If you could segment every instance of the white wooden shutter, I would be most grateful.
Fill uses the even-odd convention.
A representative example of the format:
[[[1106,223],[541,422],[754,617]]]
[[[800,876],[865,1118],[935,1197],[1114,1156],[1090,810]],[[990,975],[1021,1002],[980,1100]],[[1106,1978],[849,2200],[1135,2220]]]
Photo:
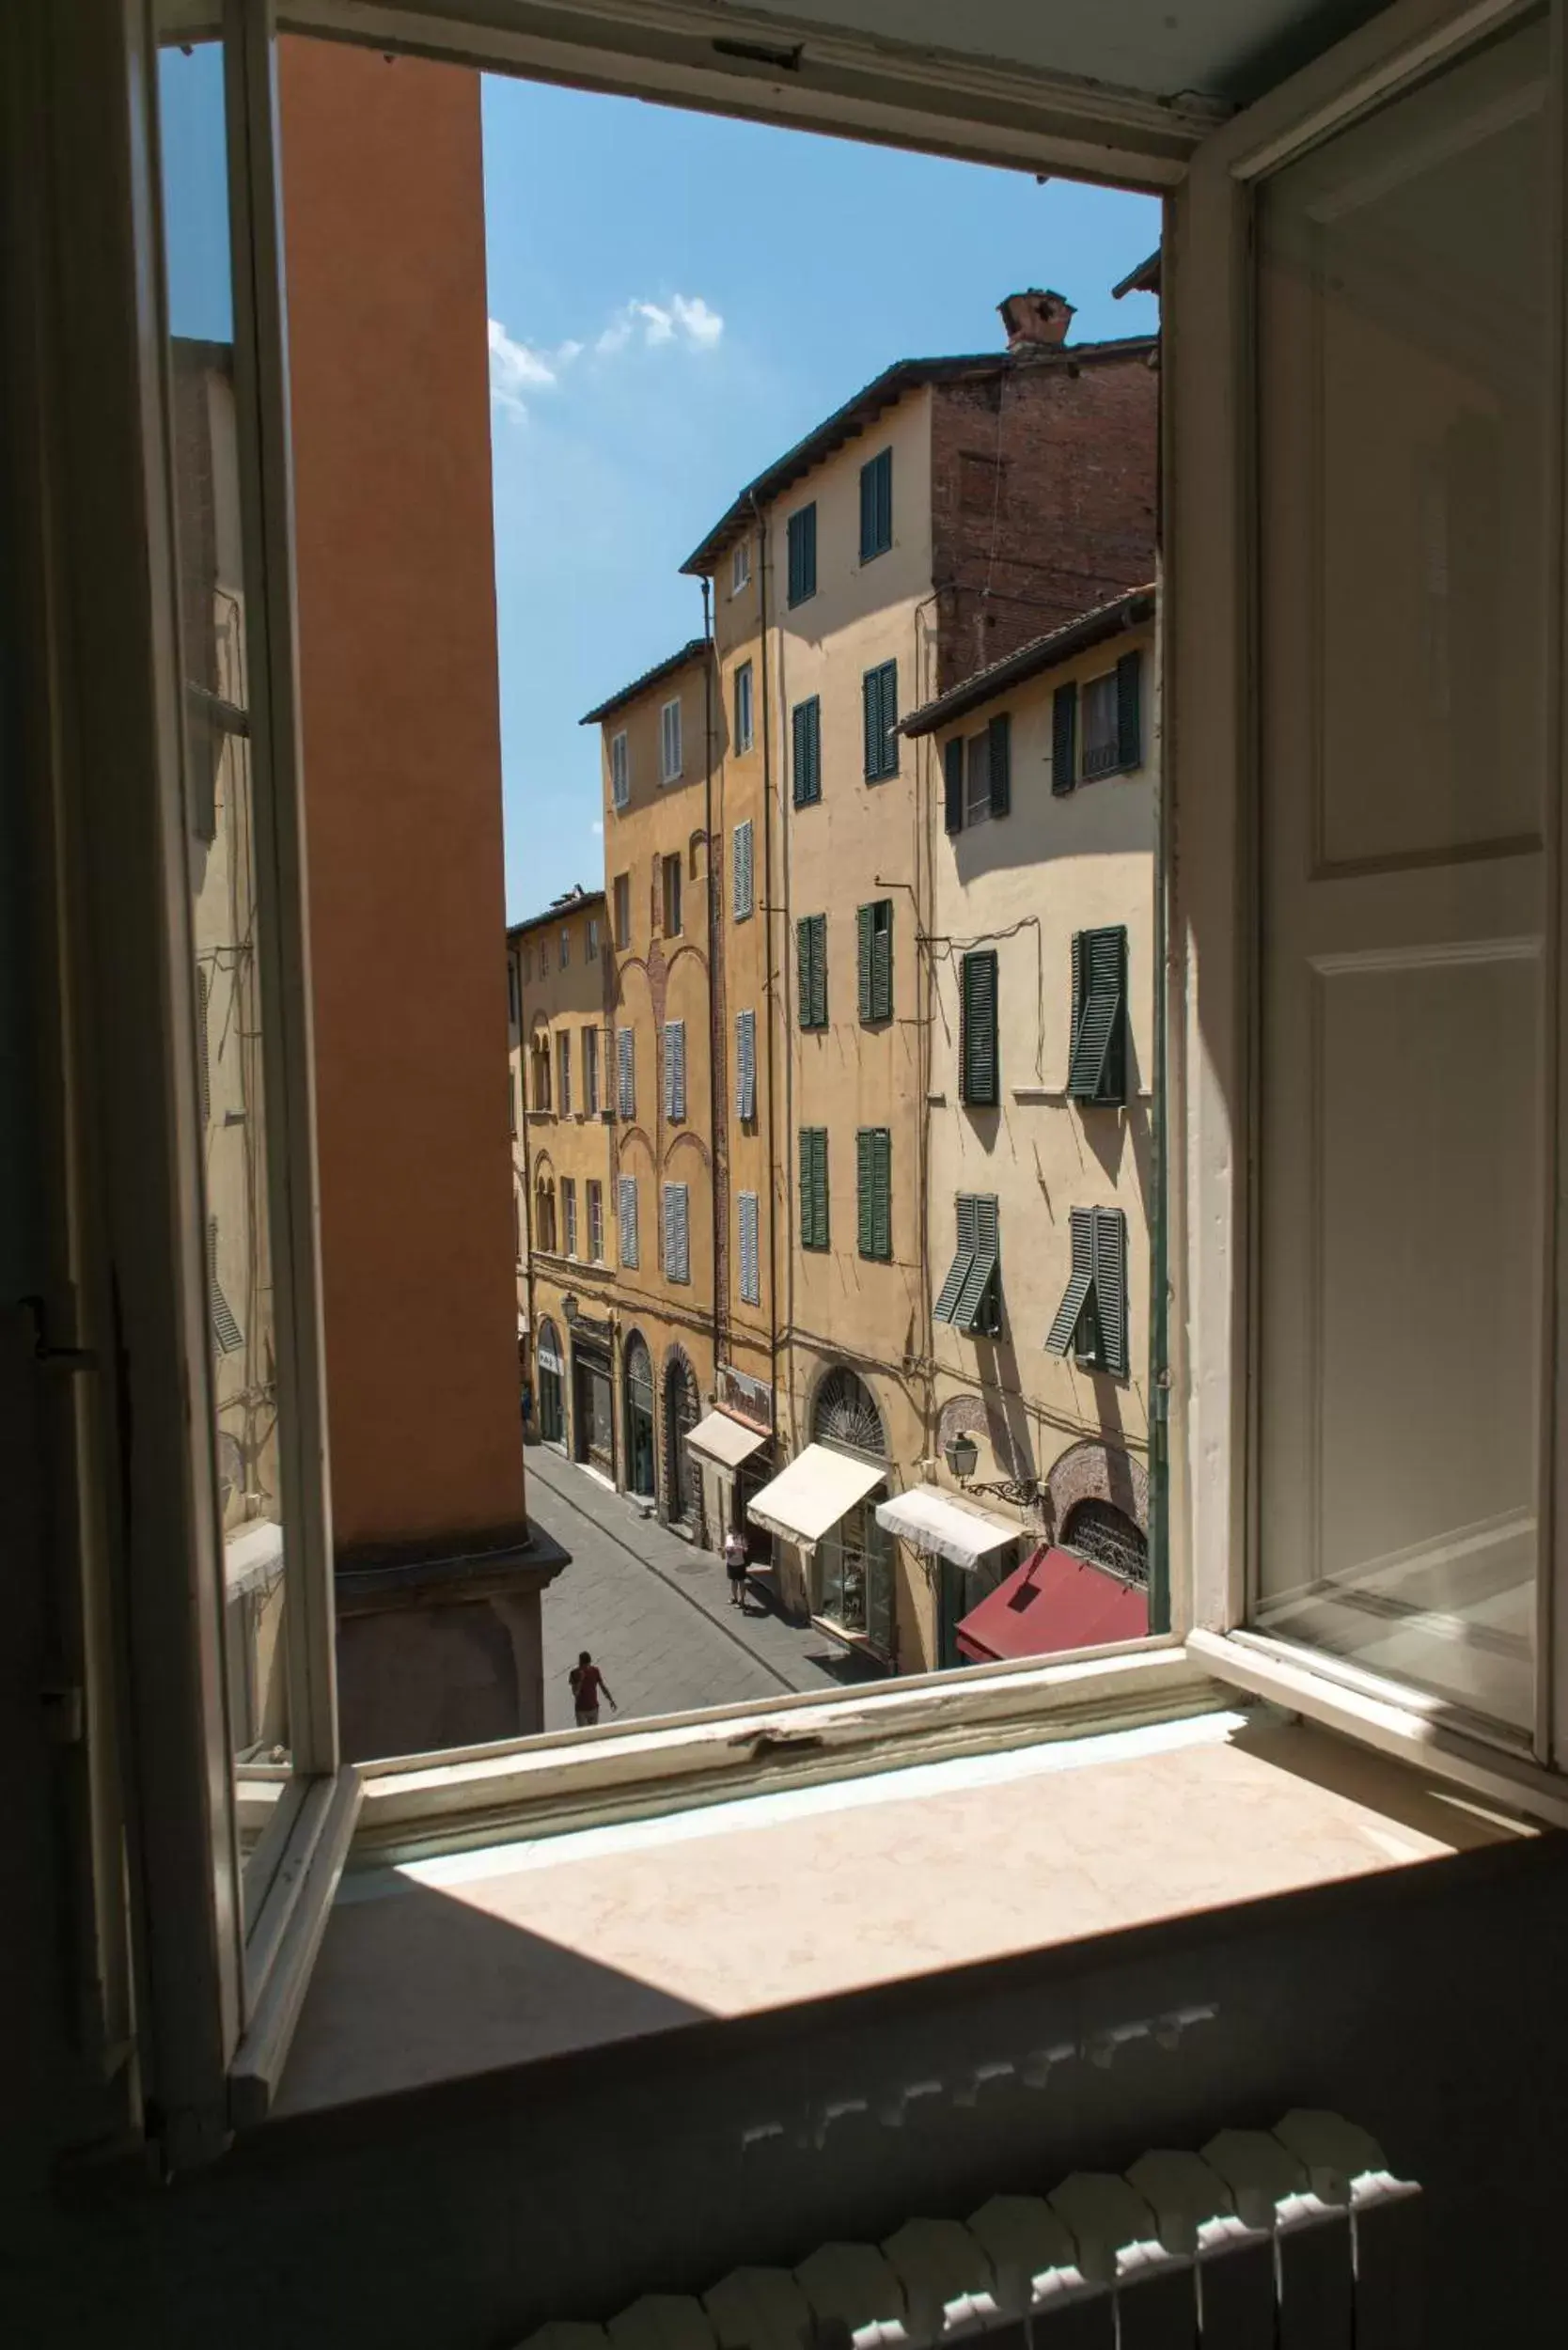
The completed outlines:
[[[689,1281],[688,1187],[682,1183],[666,1183],[663,1196],[664,1213],[665,1271],[666,1279],[676,1282]]]
[[[683,1122],[686,1116],[686,1089],[683,1021],[671,1021],[665,1024],[665,1112],[666,1119],[674,1122]]]
[[[619,1261],[624,1268],[636,1269],[639,1264],[638,1231],[638,1187],[635,1176],[622,1176],[618,1179],[618,1216],[619,1242]]]
[[[752,1009],[738,1012],[736,1019],[736,1116],[743,1120],[756,1117],[756,1013]]]
[[[739,1216],[740,1292],[742,1302],[751,1305],[760,1305],[760,1201],[758,1193],[744,1191],[739,1194]]]
[[[618,1113],[621,1119],[633,1119],[635,1113],[635,1034],[629,1027],[617,1030]]]

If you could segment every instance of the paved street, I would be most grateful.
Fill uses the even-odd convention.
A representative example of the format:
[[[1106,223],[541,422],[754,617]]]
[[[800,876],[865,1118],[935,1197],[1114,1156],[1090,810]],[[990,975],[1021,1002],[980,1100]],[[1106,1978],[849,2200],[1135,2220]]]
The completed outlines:
[[[775,1697],[791,1690],[835,1689],[866,1677],[856,1662],[813,1627],[787,1623],[754,1593],[745,1613],[730,1606],[722,1560],[689,1545],[558,1453],[536,1443],[525,1452],[529,1514],[572,1555],[572,1561],[543,1595],[545,1729],[571,1728],[573,1716],[567,1673],[584,1647],[591,1651],[619,1703],[622,1718]]]

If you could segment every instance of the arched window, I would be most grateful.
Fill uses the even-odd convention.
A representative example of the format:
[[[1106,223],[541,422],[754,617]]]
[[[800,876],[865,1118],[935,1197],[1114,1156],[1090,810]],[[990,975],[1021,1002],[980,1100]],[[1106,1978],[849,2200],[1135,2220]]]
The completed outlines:
[[[540,1434],[545,1441],[557,1444],[564,1442],[564,1360],[559,1335],[555,1323],[546,1317],[540,1324],[536,1352]]]
[[[1136,1522],[1109,1502],[1090,1496],[1075,1503],[1068,1513],[1059,1538],[1061,1546],[1140,1589],[1148,1587],[1148,1540]]]
[[[876,1519],[876,1505],[886,1498],[886,1485],[879,1485],[846,1512],[817,1545],[812,1567],[814,1613],[861,1640],[889,1663],[896,1663],[895,1574],[893,1542]],[[881,1459],[887,1457],[887,1442],[881,1413],[868,1386],[854,1371],[841,1365],[830,1370],[818,1387],[812,1409],[812,1440]]]
[[[698,1500],[698,1472],[688,1452],[685,1438],[697,1425],[701,1415],[698,1382],[689,1361],[680,1350],[673,1351],[666,1366],[665,1385],[667,1514],[670,1521],[689,1525],[696,1521]]]
[[[813,1407],[812,1439],[886,1458],[887,1443],[880,1411],[867,1385],[849,1368],[838,1365],[826,1374],[818,1389]]]
[[[624,1359],[627,1487],[635,1495],[651,1497],[655,1492],[655,1405],[653,1368],[648,1346],[639,1333],[633,1333],[626,1342]]]

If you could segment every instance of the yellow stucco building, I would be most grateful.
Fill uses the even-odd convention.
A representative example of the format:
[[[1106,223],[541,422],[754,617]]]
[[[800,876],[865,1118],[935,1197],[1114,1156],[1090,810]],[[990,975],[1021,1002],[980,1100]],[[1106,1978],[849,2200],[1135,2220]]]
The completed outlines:
[[[932,1311],[932,1439],[925,1484],[883,1512],[905,1555],[922,1559],[939,1605],[938,1662],[997,1653],[963,1633],[964,1616],[1043,1537],[1082,1558],[1082,1569],[1054,1565],[1036,1606],[1004,1628],[1030,1653],[1138,1634],[1148,1627],[1151,1199],[1154,1170],[1157,775],[1154,592],[1150,588],[1115,600],[1035,641],[912,714],[903,728],[933,818],[926,1217]]]
[[[514,1218],[525,1434],[567,1450],[571,1457],[613,1478],[617,1457],[610,1292],[613,1256],[609,1201],[613,1165],[613,1134],[607,1109],[605,1036],[612,969],[604,892],[579,889],[508,932],[511,1034],[510,1110],[514,1134]]]
[[[1153,383],[1148,341],[1063,348],[1070,307],[1040,292],[1002,305],[1010,349],[968,359],[901,362],[745,490],[684,567],[713,584],[720,803],[731,826],[751,822],[747,851],[760,884],[761,922],[735,919],[733,840],[723,953],[727,993],[759,991],[760,1089],[757,1131],[735,1144],[764,1234],[755,1346],[770,1323],[777,1478],[747,1499],[753,1538],[771,1539],[779,1596],[854,1649],[902,1672],[933,1667],[944,1653],[944,1596],[922,1559],[879,1522],[878,1506],[926,1477],[937,1409],[924,1125],[934,1043],[921,941],[933,929],[939,831],[918,754],[899,731],[900,716],[963,681],[984,652],[1009,650],[1076,616],[1085,581],[1109,596],[1147,577],[1152,562]],[[1092,457],[1098,488],[1088,518],[1074,475]]]

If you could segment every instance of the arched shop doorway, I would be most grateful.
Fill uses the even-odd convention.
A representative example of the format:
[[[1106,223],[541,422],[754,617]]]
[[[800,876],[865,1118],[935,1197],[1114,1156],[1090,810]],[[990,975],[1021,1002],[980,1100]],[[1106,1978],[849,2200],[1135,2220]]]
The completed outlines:
[[[655,1463],[655,1409],[653,1368],[648,1346],[640,1335],[634,1333],[625,1347],[624,1371],[627,1490],[635,1495],[652,1498],[656,1490]]]
[[[564,1362],[558,1331],[553,1321],[547,1318],[541,1324],[537,1350],[539,1429],[542,1440],[558,1445],[564,1443]]]
[[[860,1638],[891,1663],[896,1657],[894,1543],[876,1519],[876,1505],[887,1497],[886,1484],[878,1484],[826,1533],[816,1549],[813,1575],[812,1612]],[[870,1390],[855,1372],[840,1365],[827,1373],[817,1391],[812,1417],[812,1440],[866,1459],[886,1460],[887,1443],[881,1413]]]
[[[698,1509],[699,1471],[691,1458],[685,1440],[700,1418],[700,1401],[696,1376],[685,1355],[678,1349],[671,1353],[666,1371],[666,1513],[669,1523],[695,1528]]]

